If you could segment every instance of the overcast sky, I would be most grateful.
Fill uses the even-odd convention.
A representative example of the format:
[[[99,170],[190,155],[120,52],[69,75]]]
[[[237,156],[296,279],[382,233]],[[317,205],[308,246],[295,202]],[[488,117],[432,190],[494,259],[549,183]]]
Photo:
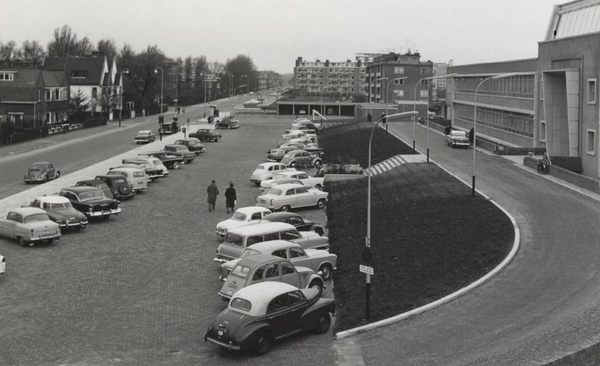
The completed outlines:
[[[281,73],[292,73],[297,56],[313,62],[317,59],[335,61],[355,60],[355,53],[420,51],[423,61],[446,62],[453,60],[455,65],[529,58],[537,57],[538,42],[543,40],[554,4],[566,4],[567,0],[423,0],[417,1],[395,0],[147,0],[110,0],[94,1],[72,0],[2,0],[3,19],[0,23],[0,42],[14,41],[20,46],[24,40],[36,40],[45,47],[52,37],[53,30],[68,24],[79,39],[86,36],[95,44],[101,39],[112,38],[120,51],[126,42],[138,53],[150,45],[156,45],[170,58],[204,55],[210,61],[224,62],[240,54],[251,56],[258,70],[271,70]]]

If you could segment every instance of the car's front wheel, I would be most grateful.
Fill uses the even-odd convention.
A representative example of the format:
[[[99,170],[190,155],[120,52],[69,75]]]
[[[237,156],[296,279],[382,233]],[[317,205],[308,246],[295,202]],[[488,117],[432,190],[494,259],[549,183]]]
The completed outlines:
[[[318,278],[312,280],[308,287],[310,288],[314,288],[318,290],[319,295],[320,297],[323,292],[323,282],[319,279]]]
[[[332,275],[332,269],[331,265],[327,264],[322,264],[320,268],[319,267],[319,272],[321,272],[321,277],[326,281],[330,279]]]
[[[273,339],[271,335],[268,331],[262,331],[257,334],[255,342],[254,353],[257,355],[263,355],[267,353],[270,349],[273,343]]]
[[[175,170],[179,169],[180,165],[179,162],[174,162],[172,166],[173,169]]]
[[[316,333],[321,334],[325,333],[330,329],[331,323],[331,318],[329,312],[325,311],[320,315],[317,324],[314,329]]]
[[[18,242],[20,246],[24,247],[28,245],[28,241],[26,240],[22,237],[18,237]]]

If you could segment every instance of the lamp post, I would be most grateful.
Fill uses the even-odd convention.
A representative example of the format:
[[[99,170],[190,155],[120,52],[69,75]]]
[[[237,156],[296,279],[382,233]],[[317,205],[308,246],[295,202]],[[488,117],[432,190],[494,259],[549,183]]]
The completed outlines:
[[[483,79],[477,86],[475,90],[474,103],[473,131],[473,153],[472,176],[472,196],[475,196],[476,170],[476,153],[477,119],[477,97],[479,88],[488,80],[505,78],[514,76],[519,74],[515,73],[503,73],[505,74],[500,74]]]
[[[163,112],[163,93],[164,77],[164,73],[162,68],[158,66],[156,66],[154,71],[155,73],[159,72],[156,70],[160,70],[161,74],[161,102],[160,100],[161,104],[160,111],[161,109],[161,115]]]
[[[368,184],[367,207],[367,229],[365,253],[369,253],[363,256],[370,259],[371,247],[371,180],[372,172],[371,168],[372,146],[372,140],[375,129],[384,118],[386,118],[386,122],[391,122],[391,118],[398,118],[417,115],[418,111],[409,111],[392,114],[381,118],[373,125],[369,140],[368,171],[367,169]],[[366,275],[366,319],[369,320],[370,316],[370,275],[368,272]]]

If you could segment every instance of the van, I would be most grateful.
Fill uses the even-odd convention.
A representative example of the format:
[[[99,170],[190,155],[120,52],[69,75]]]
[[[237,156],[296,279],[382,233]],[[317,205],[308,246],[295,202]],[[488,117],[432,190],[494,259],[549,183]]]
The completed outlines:
[[[304,249],[329,249],[328,237],[322,236],[315,232],[300,232],[291,224],[279,222],[267,222],[248,225],[232,229],[227,232],[225,236],[224,241],[217,249],[217,256],[213,259],[217,263],[222,264],[230,260],[240,257],[242,253],[246,248],[258,243],[273,240],[287,240],[298,244]]]
[[[148,183],[149,179],[146,173],[141,169],[134,168],[118,167],[110,170],[106,175],[120,175],[124,176],[135,192],[138,193],[142,192],[148,188]]]

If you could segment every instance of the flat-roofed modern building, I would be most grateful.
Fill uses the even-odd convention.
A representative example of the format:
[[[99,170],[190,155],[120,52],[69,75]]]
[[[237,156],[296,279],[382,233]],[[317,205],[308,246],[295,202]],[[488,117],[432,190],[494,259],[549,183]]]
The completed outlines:
[[[598,79],[600,75],[600,0],[576,0],[554,7],[545,38],[538,43],[538,58],[532,59],[448,67],[448,73],[458,73],[448,84],[446,101],[448,106],[448,115],[454,127],[468,130],[474,126],[474,109],[476,96],[477,114],[476,120],[478,135],[497,141],[500,145],[530,148],[545,148],[551,157],[569,158],[577,163],[582,174],[596,179],[600,178],[599,140],[600,120],[598,93]],[[478,85],[477,97],[475,92]]]
[[[304,60],[302,57],[298,57],[295,64],[294,73],[295,88],[302,90],[308,95],[317,96],[325,95],[338,96],[340,100],[341,98],[356,95],[364,94],[364,86],[365,64],[361,61],[355,61],[347,60],[343,62],[331,62],[327,60],[324,62],[317,60],[313,62]]]

